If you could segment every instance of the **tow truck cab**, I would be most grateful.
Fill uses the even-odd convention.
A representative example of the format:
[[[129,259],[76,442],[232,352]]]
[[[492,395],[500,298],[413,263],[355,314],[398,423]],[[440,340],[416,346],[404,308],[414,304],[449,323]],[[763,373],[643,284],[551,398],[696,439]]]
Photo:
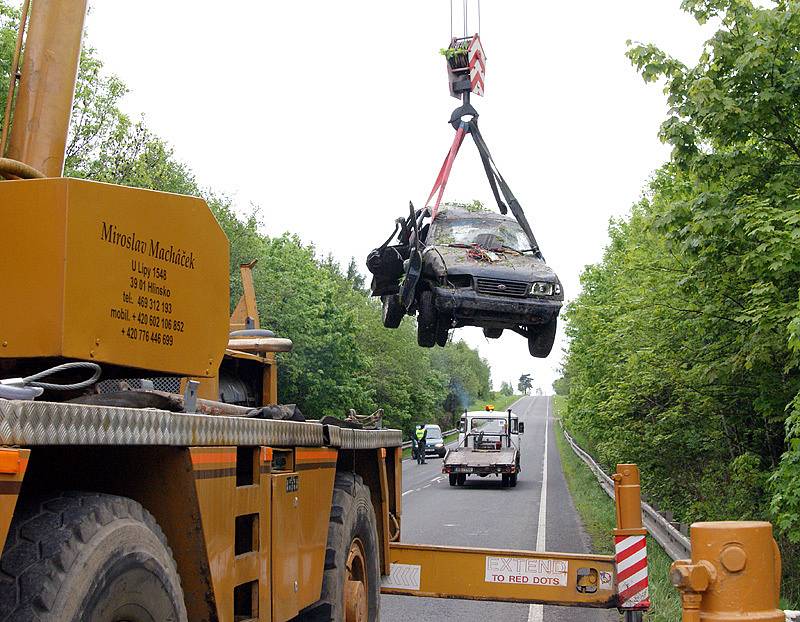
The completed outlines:
[[[469,432],[488,425],[494,425],[502,427],[504,432],[509,420],[509,416],[507,412],[496,412],[493,407],[487,406],[485,410],[481,411],[465,411],[461,416],[458,426],[459,435],[458,442],[459,446],[464,446],[465,437]],[[524,422],[519,422],[517,415],[511,412],[510,418],[511,430],[511,441],[518,450],[519,448],[520,434],[524,433]]]

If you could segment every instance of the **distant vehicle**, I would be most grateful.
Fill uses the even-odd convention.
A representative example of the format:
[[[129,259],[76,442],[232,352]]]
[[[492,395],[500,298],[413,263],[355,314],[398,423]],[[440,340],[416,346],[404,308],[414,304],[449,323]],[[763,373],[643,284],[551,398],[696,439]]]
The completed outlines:
[[[448,475],[450,486],[464,486],[468,475],[476,475],[483,478],[491,475],[501,477],[502,487],[515,487],[521,470],[520,447],[520,436],[524,431],[524,423],[518,421],[518,417],[510,409],[505,413],[497,413],[489,410],[463,413],[459,427],[459,443],[457,447],[448,450],[443,461],[442,472]]]
[[[399,219],[399,244],[392,246],[385,245],[370,254],[367,265],[374,275],[372,294],[381,297],[383,308],[383,324],[389,328],[398,328],[404,314],[417,315],[418,345],[426,347],[446,345],[450,329],[466,326],[482,327],[486,338],[497,339],[507,329],[526,337],[531,356],[543,358],[550,354],[555,338],[558,317],[564,298],[562,286],[556,274],[544,261],[539,249],[513,218],[492,212],[474,211],[448,206],[440,210],[435,220],[431,223],[425,210],[415,212],[417,221]],[[406,272],[417,229],[419,233],[422,262],[419,279],[413,290],[413,300],[406,297],[404,306],[399,283]]]
[[[426,424],[427,436],[426,455],[436,455],[440,458],[445,457],[446,450],[440,426],[433,424]]]

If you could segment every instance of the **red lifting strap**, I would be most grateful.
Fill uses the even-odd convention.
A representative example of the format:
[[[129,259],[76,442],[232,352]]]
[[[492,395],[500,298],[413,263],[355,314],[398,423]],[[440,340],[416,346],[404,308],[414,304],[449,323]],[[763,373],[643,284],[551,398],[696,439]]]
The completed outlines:
[[[424,207],[428,208],[432,197],[438,191],[435,203],[432,209],[432,221],[436,218],[441,200],[452,168],[453,163],[463,141],[466,131],[465,123],[461,123],[457,131],[452,145],[445,159]]]

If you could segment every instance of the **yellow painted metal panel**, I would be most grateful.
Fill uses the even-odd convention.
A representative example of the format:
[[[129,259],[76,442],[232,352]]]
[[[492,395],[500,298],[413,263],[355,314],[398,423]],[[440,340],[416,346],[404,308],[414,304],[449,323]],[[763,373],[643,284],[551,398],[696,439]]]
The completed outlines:
[[[184,375],[207,376],[215,374],[227,344],[229,298],[228,241],[204,201],[197,198],[70,179],[44,179],[0,183],[0,229],[16,232],[14,243],[0,248],[0,263],[4,274],[16,274],[10,284],[3,284],[3,299],[15,301],[0,310],[1,337],[8,342],[0,357],[61,356]],[[46,338],[33,337],[44,325]],[[56,346],[53,336],[60,331],[60,345]]]
[[[299,546],[301,523],[299,519],[303,486],[300,475],[296,473],[272,475],[272,531],[271,535],[272,599],[272,619],[276,622],[281,622],[295,617],[300,610],[298,594],[300,587],[300,550]]]
[[[616,582],[613,558],[609,556],[487,549],[474,549],[440,546],[390,544],[392,572],[384,581],[381,591],[385,593],[418,596],[569,605],[588,607],[612,608],[616,606]]]
[[[66,196],[61,185],[50,183],[38,183],[32,187],[31,181],[0,181],[0,229],[3,233],[3,241],[0,247],[0,298],[3,302],[0,308],[0,354],[1,358],[49,356],[60,350],[62,319],[66,206]]]

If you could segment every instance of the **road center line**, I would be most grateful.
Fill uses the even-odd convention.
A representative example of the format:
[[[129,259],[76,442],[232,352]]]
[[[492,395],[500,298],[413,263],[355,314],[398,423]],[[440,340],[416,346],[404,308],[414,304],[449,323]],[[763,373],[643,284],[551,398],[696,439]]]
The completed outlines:
[[[412,490],[408,490],[404,492],[403,492],[401,496],[404,496],[411,493],[412,492],[413,492]]]
[[[539,511],[537,533],[536,552],[546,551],[546,517],[548,461],[549,421],[550,398],[546,396],[546,410],[545,441]],[[543,606],[539,604],[530,605],[528,618],[528,622],[543,622]]]

